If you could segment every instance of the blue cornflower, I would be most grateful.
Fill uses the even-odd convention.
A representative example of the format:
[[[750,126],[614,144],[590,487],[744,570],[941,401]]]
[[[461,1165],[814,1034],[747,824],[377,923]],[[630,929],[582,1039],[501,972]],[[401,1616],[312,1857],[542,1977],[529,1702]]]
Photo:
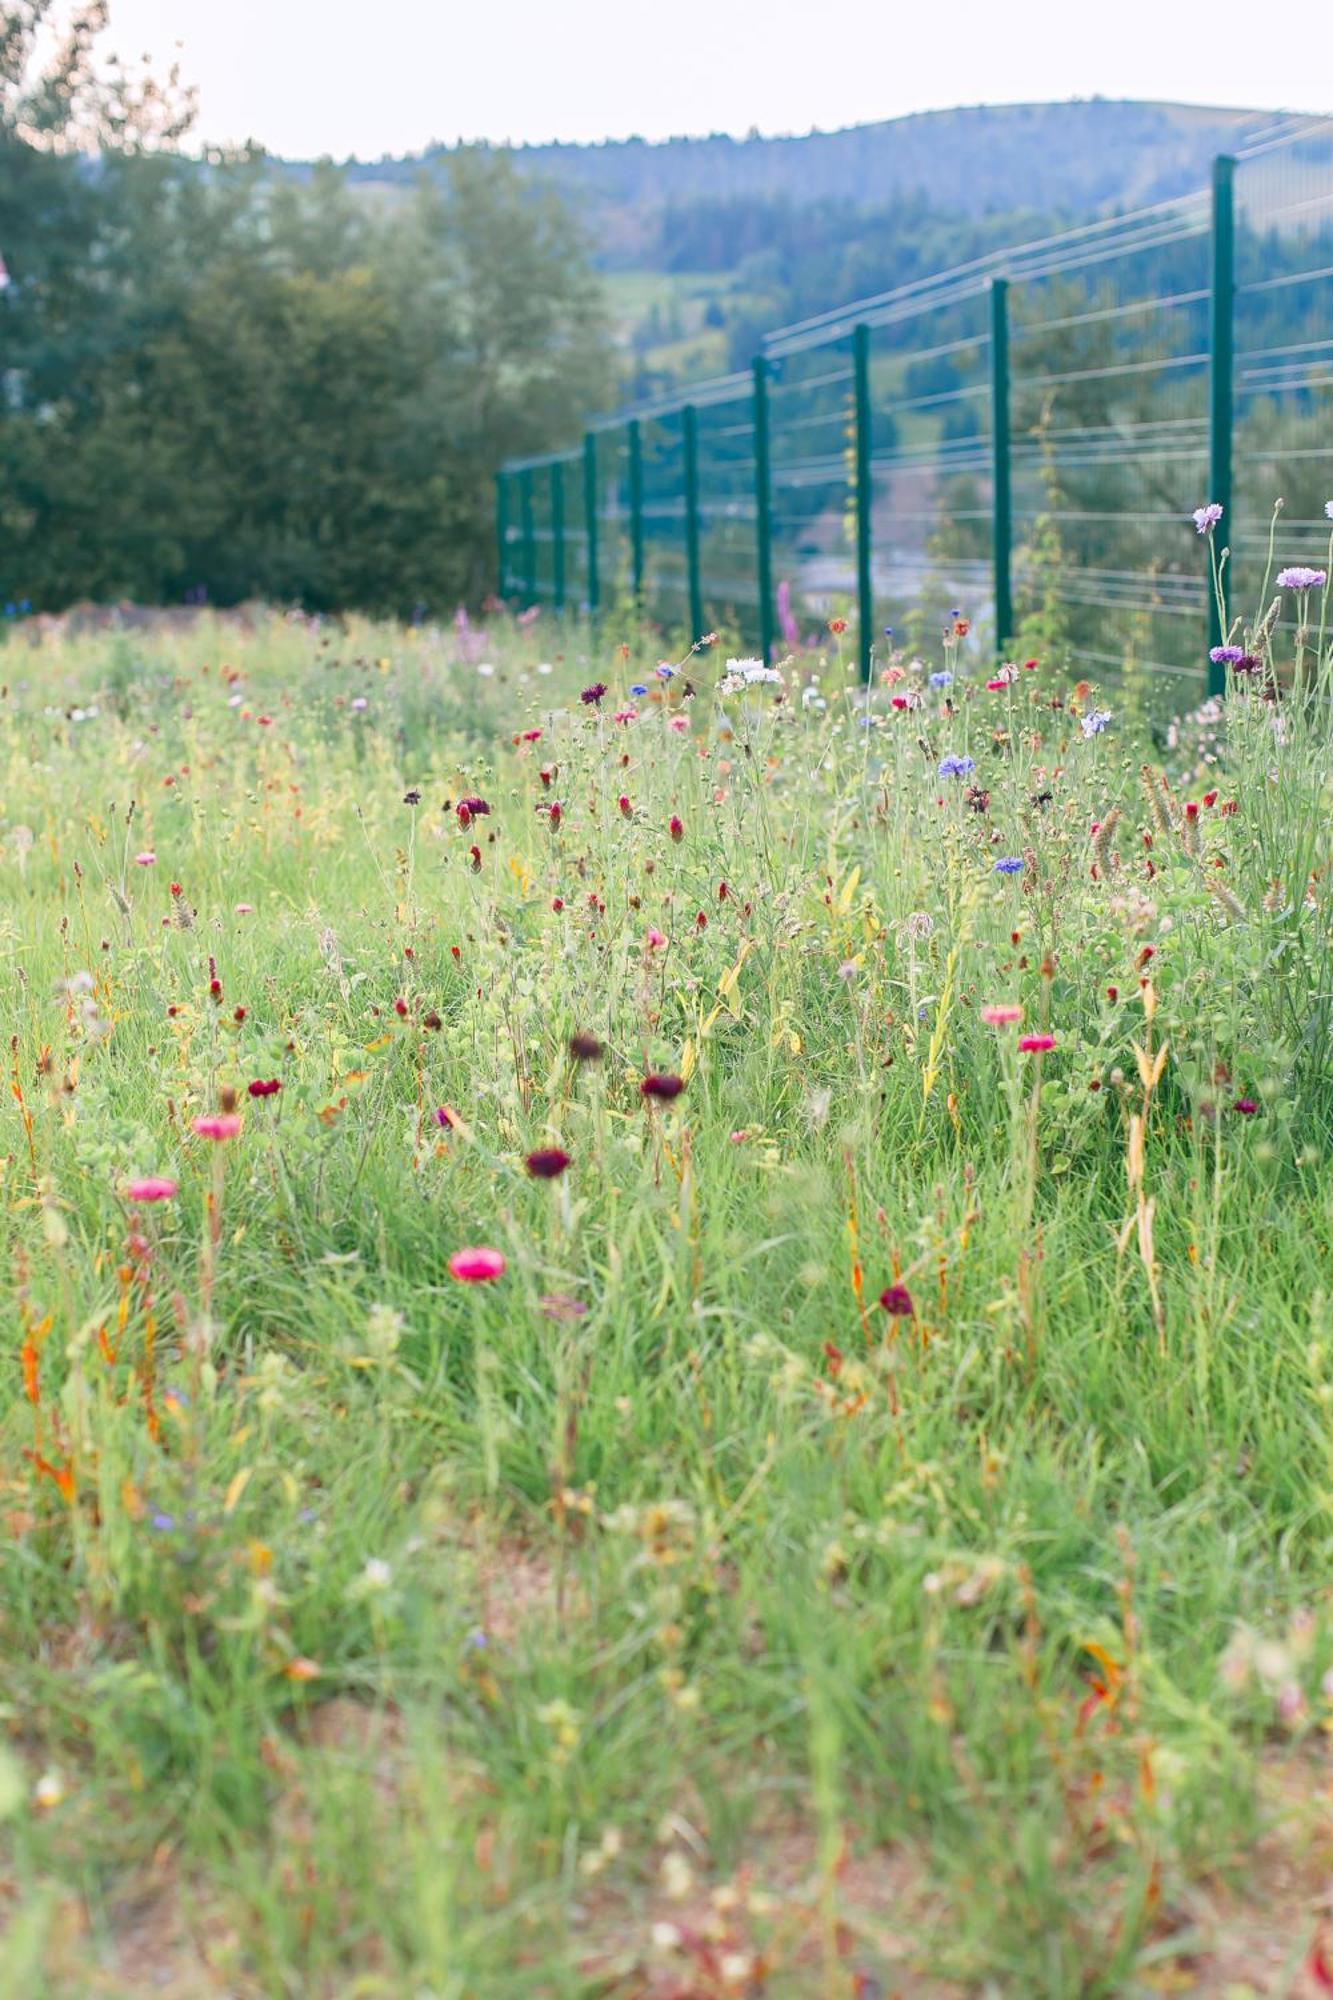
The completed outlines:
[[[675,669],[666,663],[660,663],[655,670],[658,677],[667,680],[674,677]]]
[[[638,697],[642,697],[646,695],[648,691],[647,683],[633,683],[630,688],[631,695]]]
[[[959,777],[968,775],[976,769],[975,760],[970,756],[951,753],[941,759],[938,767],[939,775]]]
[[[994,872],[1010,875],[1021,872],[1024,866],[1024,861],[1022,857],[1002,857],[994,862]]]
[[[953,674],[945,669],[930,673],[929,683],[932,687],[941,688],[951,685],[953,681]]]

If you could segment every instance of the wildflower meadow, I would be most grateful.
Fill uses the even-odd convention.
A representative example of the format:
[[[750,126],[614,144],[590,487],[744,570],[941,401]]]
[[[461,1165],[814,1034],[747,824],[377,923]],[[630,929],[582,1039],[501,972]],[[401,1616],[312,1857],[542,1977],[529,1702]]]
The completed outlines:
[[[1327,1798],[1333,1706],[1331,650],[1326,569],[1288,569],[1273,579],[1253,611],[1224,620],[1225,697],[1174,717],[1130,679],[1093,687],[1050,658],[990,660],[961,608],[932,607],[919,653],[880,635],[865,687],[839,617],[812,651],[760,662],[720,634],[669,646],[627,610],[403,627],[243,613],[84,633],[53,620],[12,623],[0,659],[7,1100],[4,1116],[2,1991],[25,1996],[729,1997],[1311,1995],[1333,1990]]]

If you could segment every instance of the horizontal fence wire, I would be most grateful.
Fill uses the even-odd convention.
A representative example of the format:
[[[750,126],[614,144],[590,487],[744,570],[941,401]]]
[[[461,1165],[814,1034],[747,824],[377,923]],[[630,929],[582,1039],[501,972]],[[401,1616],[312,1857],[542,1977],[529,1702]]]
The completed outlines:
[[[1134,677],[1192,699],[1209,683],[1209,565],[1189,515],[1226,485],[1224,576],[1231,606],[1252,611],[1265,587],[1273,505],[1280,500],[1277,549],[1282,562],[1327,560],[1333,490],[1333,120],[1286,116],[1255,128],[1209,189],[1014,246],[770,333],[753,370],[709,379],[594,421],[580,447],[506,462],[496,488],[501,596],[543,607],[593,609],[634,596],[665,631],[689,641],[717,628],[786,652],[814,642],[835,617],[859,627],[863,671],[896,648],[927,649],[942,627],[962,626],[979,654],[1022,644],[1103,679]]]

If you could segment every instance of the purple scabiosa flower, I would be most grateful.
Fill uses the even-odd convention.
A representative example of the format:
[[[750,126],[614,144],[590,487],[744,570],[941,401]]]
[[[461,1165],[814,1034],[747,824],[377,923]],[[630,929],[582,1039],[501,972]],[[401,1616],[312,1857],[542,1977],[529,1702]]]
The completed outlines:
[[[1206,534],[1222,520],[1224,509],[1220,503],[1208,503],[1193,511],[1192,517],[1197,533],[1201,536]]]
[[[958,777],[967,776],[976,769],[975,760],[969,756],[950,753],[940,760],[938,767],[939,776],[953,776]]]
[[[1009,856],[997,859],[994,864],[994,871],[1006,875],[1012,875],[1021,872],[1024,866],[1024,861],[1022,857]]]
[[[1326,571],[1302,565],[1286,567],[1278,573],[1277,582],[1279,587],[1302,591],[1323,586],[1327,580]]]
[[[1236,665],[1246,657],[1243,647],[1234,645],[1219,645],[1210,649],[1209,658],[1213,664],[1225,664]]]

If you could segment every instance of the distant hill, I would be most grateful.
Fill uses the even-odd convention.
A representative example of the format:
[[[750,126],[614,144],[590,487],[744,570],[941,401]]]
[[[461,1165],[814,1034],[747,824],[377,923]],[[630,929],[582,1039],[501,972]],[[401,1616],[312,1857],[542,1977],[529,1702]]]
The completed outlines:
[[[919,195],[930,208],[975,217],[1016,210],[1082,215],[1171,198],[1204,182],[1212,157],[1273,123],[1272,112],[1094,99],[1064,103],[959,108],[803,136],[734,138],[724,135],[651,142],[633,138],[590,145],[554,143],[512,149],[519,167],[559,184],[583,208],[605,262],[630,268],[653,237],[655,215],[672,202],[762,196],[806,204],[830,199],[877,207]],[[357,182],[400,183],[439,162],[448,150],[439,146],[417,156],[348,165]]]

